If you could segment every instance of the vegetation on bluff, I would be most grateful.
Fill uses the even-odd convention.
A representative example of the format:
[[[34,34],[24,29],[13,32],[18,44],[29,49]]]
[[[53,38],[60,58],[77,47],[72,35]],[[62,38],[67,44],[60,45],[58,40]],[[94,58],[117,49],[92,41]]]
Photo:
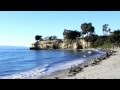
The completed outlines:
[[[82,25],[81,23],[80,29],[81,27],[81,31],[74,30],[70,30],[64,29],[63,34],[64,39],[68,41],[76,41],[79,39],[77,38],[83,39],[87,42],[91,42],[91,43],[90,47],[92,48],[96,48],[100,47],[105,48],[110,48],[116,46],[120,46],[120,31],[119,29],[117,30],[112,31],[114,32],[110,32],[111,30],[112,29],[108,28],[108,24],[104,24],[102,29],[101,30],[103,31],[103,35],[100,36],[100,35],[95,34],[95,27],[91,24],[93,23],[83,23]],[[61,40],[56,37],[58,36],[53,35],[55,36],[48,36],[43,39],[41,35],[36,35],[35,38],[36,42],[37,41],[35,45],[36,48],[40,40],[41,41],[46,41]],[[57,44],[58,46],[58,43]]]
[[[75,40],[76,38],[81,36],[81,33],[79,31],[75,30],[75,31],[64,29],[63,35],[64,39],[71,40]]]
[[[51,40],[49,41],[53,40],[56,40],[57,38],[57,36],[53,35],[55,36],[48,36],[43,39],[46,40]]]
[[[35,39],[37,42],[41,40],[42,40],[42,36],[41,35],[37,35],[36,34]]]

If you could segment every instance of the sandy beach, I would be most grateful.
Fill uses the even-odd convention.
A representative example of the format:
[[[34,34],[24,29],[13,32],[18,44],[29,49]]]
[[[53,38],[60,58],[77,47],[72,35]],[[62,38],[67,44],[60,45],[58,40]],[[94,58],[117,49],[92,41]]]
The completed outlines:
[[[78,72],[76,75],[70,76],[69,75],[69,70],[64,70],[53,73],[51,75],[40,77],[40,79],[120,79],[120,48],[115,49],[113,50],[117,52],[114,53],[108,58],[99,62],[99,64],[93,66],[91,65],[87,66],[89,67],[84,67],[82,71]]]

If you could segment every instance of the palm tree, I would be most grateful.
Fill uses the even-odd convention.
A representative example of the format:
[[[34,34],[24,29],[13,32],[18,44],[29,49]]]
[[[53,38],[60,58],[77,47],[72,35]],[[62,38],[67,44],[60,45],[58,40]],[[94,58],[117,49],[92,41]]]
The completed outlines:
[[[103,26],[103,30],[102,28],[103,32],[103,36],[104,36],[105,26],[104,24]]]
[[[107,31],[108,25],[109,24],[104,24],[103,27],[102,31],[103,29],[103,35],[107,35],[108,29]]]

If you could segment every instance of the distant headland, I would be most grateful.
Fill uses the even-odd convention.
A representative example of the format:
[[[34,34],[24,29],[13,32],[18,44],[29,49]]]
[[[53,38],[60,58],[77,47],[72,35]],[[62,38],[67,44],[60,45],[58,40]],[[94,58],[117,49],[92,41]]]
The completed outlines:
[[[108,24],[104,24],[102,29],[101,30],[103,31],[103,35],[100,36],[95,33],[95,27],[91,24],[93,23],[82,23],[80,27],[82,31],[72,30],[70,30],[64,29],[63,34],[64,39],[58,39],[57,36],[53,35],[55,36],[49,36],[42,38],[42,36],[40,35],[36,35],[35,38],[36,42],[32,43],[32,47],[31,45],[30,50],[40,50],[57,49],[77,49],[94,48],[112,48],[116,47],[120,45],[120,30],[118,29],[119,30],[114,30],[112,33],[110,28],[108,28]]]

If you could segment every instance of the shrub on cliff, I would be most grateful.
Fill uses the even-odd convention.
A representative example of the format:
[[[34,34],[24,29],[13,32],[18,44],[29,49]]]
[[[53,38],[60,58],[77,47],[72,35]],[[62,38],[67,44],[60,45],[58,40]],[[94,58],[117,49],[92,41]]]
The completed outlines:
[[[57,36],[53,35],[55,36],[48,36],[43,39],[46,40],[51,40],[49,41],[53,40],[56,40],[57,38]]]
[[[92,36],[87,36],[85,37],[85,41],[90,42],[91,42],[91,47],[94,47],[94,43],[96,42],[99,37],[98,35],[90,35]]]

